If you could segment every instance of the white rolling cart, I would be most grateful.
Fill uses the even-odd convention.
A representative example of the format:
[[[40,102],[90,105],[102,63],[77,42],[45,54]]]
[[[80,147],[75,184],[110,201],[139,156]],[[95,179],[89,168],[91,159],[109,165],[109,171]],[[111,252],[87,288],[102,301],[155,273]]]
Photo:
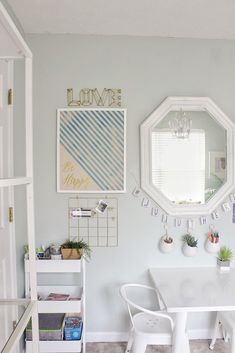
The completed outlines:
[[[39,351],[43,353],[48,353],[52,352],[59,353],[70,353],[79,352],[86,353],[86,326],[85,303],[85,259],[79,260],[36,260],[36,270],[37,274],[50,273],[59,273],[63,275],[70,273],[80,273],[80,279],[78,284],[70,285],[40,285],[39,281],[38,279],[37,294],[43,299],[38,301],[38,313],[72,313],[81,314],[83,325],[81,340],[65,341],[67,340],[57,341],[39,341]],[[42,300],[51,293],[62,293],[69,294],[71,297],[80,299],[59,301],[53,300],[54,301]],[[26,296],[30,296],[30,288],[29,277],[30,269],[28,260],[25,260],[25,280]],[[32,341],[26,341],[26,353],[32,353]]]

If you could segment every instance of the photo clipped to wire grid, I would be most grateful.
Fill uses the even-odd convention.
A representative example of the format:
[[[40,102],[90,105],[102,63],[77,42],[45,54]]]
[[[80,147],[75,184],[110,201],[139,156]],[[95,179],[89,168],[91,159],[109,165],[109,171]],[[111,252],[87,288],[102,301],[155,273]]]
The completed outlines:
[[[68,201],[68,224],[69,238],[73,240],[79,240],[83,239],[85,241],[92,247],[114,247],[118,246],[118,202],[117,198],[99,198],[71,197]]]

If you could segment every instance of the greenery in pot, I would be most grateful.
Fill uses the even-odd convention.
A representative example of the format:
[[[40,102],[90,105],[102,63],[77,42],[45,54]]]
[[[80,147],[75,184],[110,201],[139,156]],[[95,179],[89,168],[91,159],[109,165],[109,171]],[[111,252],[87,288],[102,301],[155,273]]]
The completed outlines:
[[[208,240],[212,243],[214,244],[219,242],[219,233],[217,232],[213,232],[211,231],[208,235]]]
[[[185,243],[189,246],[192,247],[197,247],[198,240],[193,236],[189,233],[188,233],[184,235],[183,234],[182,241]]]
[[[91,256],[91,249],[90,247],[84,240],[74,241],[68,239],[66,242],[61,245],[61,249],[76,249],[78,253],[82,256],[83,256],[87,259],[89,259]]]
[[[222,246],[219,251],[217,256],[219,261],[223,262],[227,262],[231,261],[231,260],[233,257],[233,252],[230,248],[226,246]]]
[[[173,243],[173,238],[167,235],[166,235],[162,238],[165,243],[169,244]]]

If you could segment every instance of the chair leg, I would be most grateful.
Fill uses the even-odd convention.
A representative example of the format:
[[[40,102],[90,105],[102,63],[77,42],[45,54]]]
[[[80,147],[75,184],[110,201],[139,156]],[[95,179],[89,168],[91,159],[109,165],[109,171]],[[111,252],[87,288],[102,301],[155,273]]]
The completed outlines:
[[[214,349],[214,345],[216,341],[218,333],[219,323],[219,318],[217,313],[216,318],[216,319],[214,328],[211,342],[209,347],[212,351]]]
[[[223,327],[223,337],[225,342],[228,343],[229,339],[229,335],[225,329]]]
[[[133,332],[133,328],[131,331],[130,329],[129,336],[126,349],[125,352],[125,353],[129,353],[132,347],[133,341],[133,337],[134,333]]]
[[[147,345],[145,340],[140,336],[136,336],[135,334],[132,348],[132,353],[145,353]]]
[[[231,353],[235,353],[235,331],[232,331],[231,338],[230,336],[231,346]]]

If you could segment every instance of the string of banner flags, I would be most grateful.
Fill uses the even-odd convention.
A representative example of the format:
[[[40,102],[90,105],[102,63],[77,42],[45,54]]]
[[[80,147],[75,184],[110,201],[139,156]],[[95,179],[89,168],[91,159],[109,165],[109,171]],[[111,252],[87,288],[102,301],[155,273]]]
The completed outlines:
[[[165,213],[160,207],[155,205],[154,201],[146,195],[140,187],[136,186],[133,191],[132,195],[137,198],[141,198],[141,206],[145,208],[151,208],[151,216],[155,217],[160,216],[162,223],[166,225],[169,221],[169,215]],[[221,209],[223,213],[227,213],[232,211],[232,223],[235,223],[235,193],[230,193],[229,198],[230,202],[225,202],[221,204]],[[206,225],[211,222],[210,218],[214,221],[221,219],[221,211],[216,210],[210,214],[212,215],[203,216],[205,215],[199,217],[199,225]],[[187,229],[195,229],[195,219],[191,218],[184,219],[184,218],[175,217],[173,221],[175,227],[180,227],[184,225],[184,221],[186,221]]]

